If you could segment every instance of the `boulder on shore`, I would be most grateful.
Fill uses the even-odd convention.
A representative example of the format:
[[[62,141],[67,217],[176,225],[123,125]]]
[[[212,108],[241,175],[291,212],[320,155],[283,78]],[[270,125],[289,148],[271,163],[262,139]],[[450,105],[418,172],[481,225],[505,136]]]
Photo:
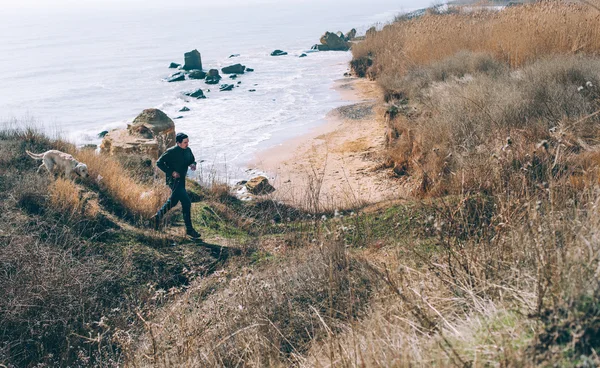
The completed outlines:
[[[183,108],[178,111],[181,112],[186,112],[191,110],[188,108],[189,107],[184,106]]]
[[[222,86],[221,84],[220,91],[231,91],[234,87],[234,85],[232,84],[223,84]]]
[[[109,132],[105,135],[100,146],[101,152],[111,155],[124,154],[138,154],[147,156],[156,159],[168,148],[175,144],[175,124],[165,113],[158,109],[151,108],[145,110],[139,115],[134,120],[126,129],[116,129]]]
[[[201,54],[195,49],[191,51],[184,54],[185,63],[183,67],[184,70],[191,70],[195,69],[202,70]]]
[[[263,176],[259,176],[252,179],[245,183],[245,185],[249,192],[256,195],[267,194],[274,192],[275,188],[269,183],[267,178]]]
[[[299,56],[300,58],[307,57],[307,54],[303,53]]]
[[[190,79],[203,79],[206,77],[207,73],[201,70],[191,70],[188,75]]]
[[[225,74],[243,74],[246,68],[245,66],[238,63],[233,65],[222,68],[221,71]]]
[[[269,55],[274,56],[280,56],[287,55],[288,53],[284,51],[278,49],[276,50],[275,50]]]

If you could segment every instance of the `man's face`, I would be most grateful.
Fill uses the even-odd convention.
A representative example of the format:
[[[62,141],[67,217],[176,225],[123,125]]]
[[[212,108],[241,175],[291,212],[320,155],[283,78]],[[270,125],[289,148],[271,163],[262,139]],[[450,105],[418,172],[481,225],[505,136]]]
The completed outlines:
[[[183,149],[187,149],[189,144],[189,140],[190,139],[186,138],[180,143],[177,143],[178,146]]]

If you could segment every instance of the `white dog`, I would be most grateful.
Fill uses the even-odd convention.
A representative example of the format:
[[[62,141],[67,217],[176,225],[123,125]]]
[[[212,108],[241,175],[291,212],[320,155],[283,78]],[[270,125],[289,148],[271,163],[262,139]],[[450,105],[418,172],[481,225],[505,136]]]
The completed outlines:
[[[64,173],[66,178],[70,178],[73,172],[85,179],[88,175],[88,169],[86,164],[78,162],[72,155],[56,150],[50,150],[40,154],[36,154],[29,151],[25,151],[29,156],[37,160],[42,160],[43,162],[39,167],[37,171],[39,172],[44,166],[51,174],[55,167]]]

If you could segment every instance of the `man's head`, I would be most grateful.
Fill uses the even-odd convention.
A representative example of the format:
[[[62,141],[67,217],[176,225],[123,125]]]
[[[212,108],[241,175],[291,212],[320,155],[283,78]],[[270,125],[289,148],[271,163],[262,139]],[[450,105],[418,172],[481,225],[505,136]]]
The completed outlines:
[[[176,142],[179,147],[183,149],[187,149],[189,144],[189,140],[187,135],[183,133],[177,133],[176,138]]]

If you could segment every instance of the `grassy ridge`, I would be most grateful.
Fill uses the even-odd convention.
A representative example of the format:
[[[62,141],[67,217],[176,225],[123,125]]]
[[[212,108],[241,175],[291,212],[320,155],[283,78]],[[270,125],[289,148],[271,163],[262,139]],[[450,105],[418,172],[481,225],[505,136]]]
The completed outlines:
[[[600,310],[599,171],[600,75],[598,11],[576,4],[546,2],[494,12],[431,14],[416,20],[400,19],[354,47],[353,70],[375,79],[382,89],[381,118],[386,120],[388,149],[381,166],[413,190],[414,198],[329,213],[307,212],[266,199],[246,204],[231,196],[226,185],[191,186],[194,223],[216,243],[198,247],[135,226],[160,202],[156,197],[137,207],[137,200],[149,191],[161,197],[146,164],[125,159],[118,161],[78,150],[64,142],[51,140],[30,131],[0,133],[0,242],[0,293],[9,297],[0,300],[0,363],[9,365],[158,366],[400,367],[405,366],[600,366]],[[92,163],[93,176],[104,179],[75,183],[34,174],[36,165],[22,153],[27,149],[36,152],[57,147]],[[170,221],[176,225],[180,214],[175,210]]]

